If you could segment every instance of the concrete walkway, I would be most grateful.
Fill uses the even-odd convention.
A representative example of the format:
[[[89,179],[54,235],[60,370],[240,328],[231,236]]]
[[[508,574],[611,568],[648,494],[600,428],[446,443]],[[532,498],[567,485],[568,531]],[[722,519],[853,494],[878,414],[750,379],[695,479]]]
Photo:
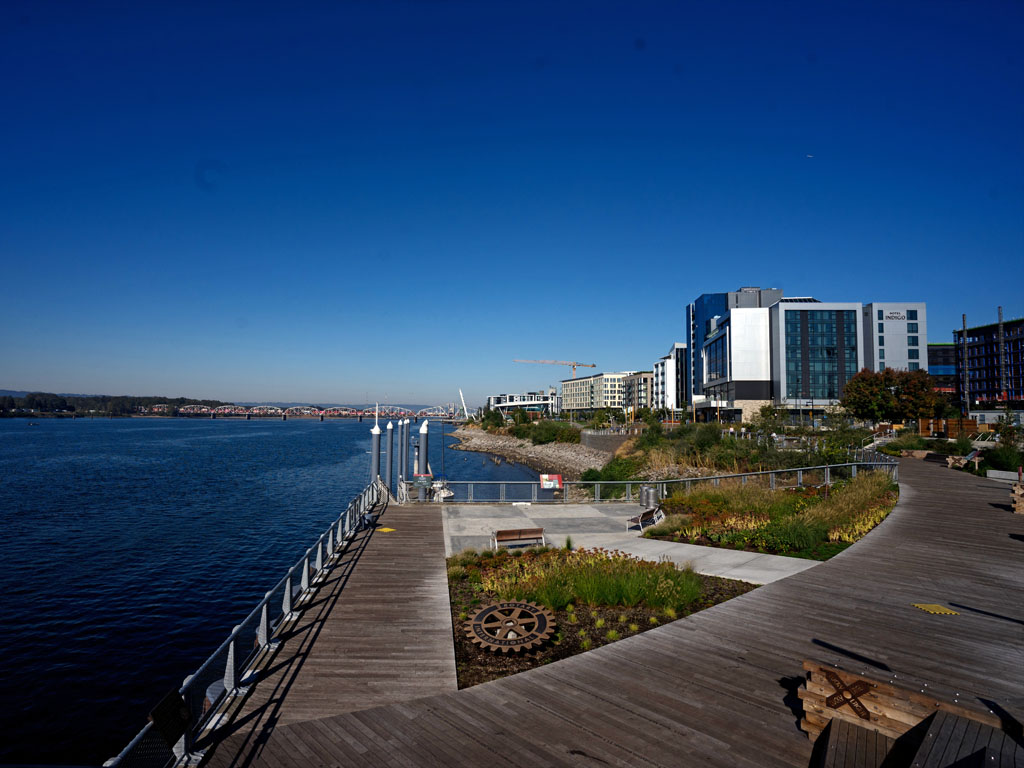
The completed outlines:
[[[641,538],[638,529],[626,530],[627,520],[644,511],[640,504],[622,503],[579,504],[542,504],[515,503],[511,504],[445,504],[442,511],[447,556],[469,548],[484,549],[490,546],[491,532],[495,530],[542,527],[550,545],[562,547],[570,536],[574,546],[589,548],[599,547],[623,552],[647,560],[669,559],[680,566],[689,564],[700,574],[730,578],[757,584],[766,584],[798,573],[818,565],[818,561]]]

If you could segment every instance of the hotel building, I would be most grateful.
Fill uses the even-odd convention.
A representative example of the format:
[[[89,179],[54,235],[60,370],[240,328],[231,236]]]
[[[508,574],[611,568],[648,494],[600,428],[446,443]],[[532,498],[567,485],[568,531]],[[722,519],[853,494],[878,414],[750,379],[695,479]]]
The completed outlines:
[[[891,302],[881,303],[877,302],[864,305],[863,310],[864,366],[876,372],[890,368],[911,371],[928,370],[926,306],[924,302],[908,303]]]

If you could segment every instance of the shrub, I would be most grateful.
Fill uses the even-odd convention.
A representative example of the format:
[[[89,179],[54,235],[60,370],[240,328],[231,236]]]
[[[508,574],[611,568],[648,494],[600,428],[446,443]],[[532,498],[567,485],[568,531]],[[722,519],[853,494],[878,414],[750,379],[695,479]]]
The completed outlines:
[[[643,603],[653,608],[683,610],[692,605],[701,594],[701,579],[690,569],[677,570],[671,562],[657,563],[644,561],[618,553],[599,550],[555,550],[535,558],[507,559],[486,570],[483,576],[484,589],[501,599],[533,600],[556,610],[575,602],[597,605],[632,607]],[[575,619],[575,612],[568,612],[570,623]]]
[[[1024,456],[1015,446],[1008,444],[1004,444],[988,450],[984,454],[983,459],[993,470],[1015,472],[1024,462]]]

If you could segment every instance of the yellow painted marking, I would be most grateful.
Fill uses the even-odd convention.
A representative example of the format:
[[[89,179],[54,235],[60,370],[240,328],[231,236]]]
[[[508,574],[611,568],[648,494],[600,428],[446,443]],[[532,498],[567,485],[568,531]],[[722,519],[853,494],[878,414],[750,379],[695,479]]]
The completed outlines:
[[[922,604],[914,603],[913,606],[932,614],[949,615],[959,615],[959,613],[951,609],[939,604]]]
[[[379,532],[393,532],[397,529],[386,527],[381,527],[376,529]]]

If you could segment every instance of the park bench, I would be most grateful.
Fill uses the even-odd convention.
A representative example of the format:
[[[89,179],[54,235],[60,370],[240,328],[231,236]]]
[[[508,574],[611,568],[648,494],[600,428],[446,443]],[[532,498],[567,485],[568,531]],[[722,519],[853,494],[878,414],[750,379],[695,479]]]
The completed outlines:
[[[511,529],[494,531],[492,535],[492,544],[496,551],[499,547],[542,546],[546,544],[543,528],[529,528],[527,529]]]
[[[626,527],[626,531],[635,526],[639,526],[641,532],[645,525],[653,525],[658,523],[665,519],[665,515],[660,506],[655,509],[645,511],[639,515],[632,517],[627,520]]]

